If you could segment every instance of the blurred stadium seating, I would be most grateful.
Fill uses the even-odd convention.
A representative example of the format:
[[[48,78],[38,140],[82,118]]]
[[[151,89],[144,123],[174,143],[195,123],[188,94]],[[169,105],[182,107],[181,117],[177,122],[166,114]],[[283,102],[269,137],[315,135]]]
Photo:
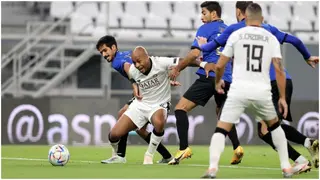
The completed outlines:
[[[66,76],[63,82],[71,87],[77,87],[77,85],[69,85],[78,76],[73,72],[63,76],[56,76],[63,72],[63,64],[67,70],[72,58],[80,58],[79,62],[85,63],[88,59],[81,59],[97,54],[92,46],[98,38],[106,34],[110,34],[116,37],[121,42],[126,41],[125,45],[121,45],[122,50],[129,49],[135,45],[145,43],[150,47],[158,47],[153,50],[157,55],[183,55],[193,39],[197,28],[202,25],[200,1],[127,1],[95,2],[91,1],[79,2],[64,1],[42,2],[2,2],[2,41],[6,44],[2,48],[2,80],[3,84],[2,91],[7,86],[7,92],[11,93],[12,89],[8,88],[13,82],[14,77],[27,74],[29,78],[25,78],[20,81],[22,86],[31,86],[35,91],[44,88],[55,77],[61,81]],[[318,29],[319,31],[318,2],[288,2],[266,1],[259,3],[263,9],[265,21],[277,27],[283,31],[288,32],[297,36],[307,43],[314,43],[318,44],[319,40]],[[235,2],[227,1],[221,1],[222,11],[222,19],[228,24],[235,23]],[[20,63],[18,73],[14,72],[12,62]],[[187,86],[192,81],[190,77],[183,80]],[[81,63],[69,68],[75,71]],[[172,47],[160,42],[171,42]],[[34,94],[34,92],[26,92],[21,94]],[[108,84],[112,83],[107,77]],[[106,72],[113,74],[111,70]]]
[[[48,2],[46,6],[37,6],[37,9],[48,9],[46,14],[43,14],[41,19],[45,19],[50,22],[53,19],[62,18],[69,15],[70,20],[71,32],[77,34],[95,35],[95,29],[98,28],[100,33],[104,28],[106,33],[108,29],[150,29],[165,30],[175,37],[175,36],[169,32],[176,30],[188,31],[197,29],[202,23],[200,19],[200,2],[164,1],[158,2],[154,1],[150,2],[141,1],[117,2],[78,2],[76,3],[64,1]],[[282,30],[293,33],[297,32],[306,31],[310,32],[318,30],[318,3],[314,1],[309,3],[299,2],[289,2],[268,1],[264,2],[259,2],[262,6],[266,22],[273,24]],[[235,17],[234,2],[227,1],[221,3],[223,9],[222,18],[228,24],[235,23]],[[21,18],[19,14],[8,14],[15,16],[14,21],[4,20],[3,24],[14,23],[15,19],[19,23],[26,24],[20,21],[29,21],[32,15]],[[15,6],[11,7],[5,4],[6,12],[16,8]],[[35,8],[32,1],[33,5],[29,5],[29,9],[25,8],[25,11]],[[88,26],[89,23],[93,26]]]

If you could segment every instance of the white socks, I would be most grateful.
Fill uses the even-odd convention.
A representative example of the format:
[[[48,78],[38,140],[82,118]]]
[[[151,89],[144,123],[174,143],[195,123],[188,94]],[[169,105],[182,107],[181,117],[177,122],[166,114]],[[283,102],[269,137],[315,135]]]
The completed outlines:
[[[116,156],[117,154],[118,147],[119,141],[114,143],[110,142],[110,144],[112,147],[112,156]]]
[[[304,147],[309,148],[311,146],[311,142],[309,138],[306,138],[304,143]]]
[[[211,139],[209,150],[210,158],[209,162],[210,164],[209,169],[215,168],[214,169],[218,170],[218,166],[220,157],[222,152],[224,151],[225,146],[225,142],[226,136],[221,133],[214,133]]]
[[[279,157],[281,165],[281,169],[284,169],[291,168],[291,166],[289,160],[288,153],[287,140],[285,136],[285,134],[280,125],[279,127],[278,127],[272,131],[271,132],[272,139],[275,146],[277,150]]]
[[[163,135],[161,136],[157,136],[152,132],[150,139],[150,141],[147,151],[148,154],[152,156],[154,155],[158,146],[162,140],[163,139]]]
[[[298,164],[303,163],[308,162],[308,161],[304,156],[300,155],[295,161],[295,163],[300,163]]]

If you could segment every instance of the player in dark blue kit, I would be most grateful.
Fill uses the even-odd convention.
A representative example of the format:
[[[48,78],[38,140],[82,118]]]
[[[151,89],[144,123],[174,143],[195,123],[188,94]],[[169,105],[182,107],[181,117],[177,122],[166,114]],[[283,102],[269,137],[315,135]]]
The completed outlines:
[[[114,37],[109,35],[103,37],[96,43],[96,48],[105,59],[111,64],[112,68],[119,72],[123,76],[128,79],[126,72],[124,70],[124,66],[130,66],[132,63],[131,55],[132,51],[124,51],[122,52],[118,51],[117,43]],[[125,163],[126,161],[125,157],[128,134],[127,134],[121,138],[118,147],[118,151],[114,153],[112,157],[108,159],[100,161],[102,163],[108,164],[115,163]],[[160,163],[168,163],[172,158],[170,152],[160,143],[157,149],[158,152],[163,156],[163,160],[157,161]],[[118,118],[121,117],[128,107],[132,102],[134,98],[140,98],[137,87],[135,83],[133,83],[134,93],[135,97],[132,99],[118,112]],[[149,143],[151,134],[146,129],[146,124],[144,127],[136,131],[147,143]]]
[[[245,21],[245,11],[248,5],[252,3],[252,1],[238,1],[236,4],[236,12],[238,23],[230,25],[220,36],[214,39],[208,39],[209,43],[205,44],[206,43],[206,39],[202,37],[198,37],[198,43],[200,44],[202,52],[213,52],[218,47],[225,45],[230,35],[235,31],[246,26]],[[278,30],[277,28],[271,25],[267,24],[263,24],[262,27],[272,33],[278,40],[282,44],[285,42],[291,44],[296,47],[303,56],[306,61],[310,66],[315,67],[319,60],[319,58],[315,56],[311,56],[309,52],[302,42],[296,37]],[[291,126],[286,124],[281,124],[282,127],[285,132],[287,139],[291,141],[302,145],[306,147],[309,151],[312,157],[313,162],[315,167],[318,168],[318,158],[319,144],[318,140],[312,140],[308,138],[299,132]],[[275,72],[274,67],[271,63],[270,71],[270,75],[272,90],[272,95],[273,101],[279,117],[279,119],[283,119],[282,115],[278,110],[278,103],[279,95],[275,77]],[[289,108],[287,118],[284,120],[292,121],[290,110],[290,105],[293,88],[291,77],[285,69],[286,77],[286,100]],[[274,148],[275,148],[272,142],[271,135],[264,123],[258,123],[258,127],[259,137]],[[291,159],[297,163],[303,163],[308,160],[299,153],[288,143],[288,150],[290,159]],[[213,62],[205,66],[206,71],[213,70],[215,69]],[[310,165],[302,170],[303,172],[310,170]]]
[[[189,125],[187,113],[189,112],[198,105],[204,106],[213,95],[217,106],[216,113],[218,115],[222,105],[226,99],[226,94],[222,95],[217,93],[215,89],[215,73],[212,71],[207,79],[203,68],[206,62],[211,62],[216,63],[219,58],[219,48],[215,51],[203,53],[203,60],[198,71],[196,73],[199,77],[185,93],[178,103],[175,108],[176,124],[180,142],[179,150],[175,156],[168,164],[171,165],[179,164],[183,159],[191,157],[192,153],[191,149],[188,145],[188,131]],[[201,19],[204,24],[197,30],[196,36],[204,36],[211,40],[217,37],[227,27],[221,19],[221,7],[219,3],[215,1],[206,1],[201,4],[202,11],[202,15]],[[179,62],[178,66],[173,68],[170,77],[174,80],[184,68],[188,66],[191,62],[199,57],[201,52],[196,40],[195,39],[191,46],[191,50],[184,59],[185,60]],[[236,164],[240,163],[243,155],[243,150],[240,145],[235,127],[234,126],[228,135],[232,142],[234,150],[234,155],[231,163]],[[224,76],[223,77],[225,91],[228,91],[232,76],[231,67],[230,62],[226,67]]]

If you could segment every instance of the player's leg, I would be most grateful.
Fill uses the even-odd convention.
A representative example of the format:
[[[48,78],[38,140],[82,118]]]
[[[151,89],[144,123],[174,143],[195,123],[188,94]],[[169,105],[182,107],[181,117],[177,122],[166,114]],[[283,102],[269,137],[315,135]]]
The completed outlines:
[[[158,146],[162,140],[163,139],[164,131],[164,127],[166,122],[167,114],[167,110],[163,108],[159,107],[160,108],[156,108],[154,112],[151,112],[151,123],[153,124],[154,128],[150,138],[150,140],[148,148],[145,154],[144,163],[142,164],[153,164],[153,157]]]
[[[244,152],[243,148],[240,146],[240,142],[238,138],[236,129],[235,125],[234,125],[231,130],[228,134],[229,139],[231,140],[233,146],[234,152],[232,159],[230,162],[232,164],[239,164],[243,158]],[[227,92],[228,92],[230,87],[230,83],[226,81],[225,80],[224,92],[225,90],[226,94],[218,94],[215,90],[214,97],[215,95],[216,108],[216,112],[218,119],[221,111],[221,109],[227,97]]]
[[[123,114],[112,129],[111,130],[108,137],[109,137],[109,140],[114,152],[117,152],[118,150],[118,145],[121,137],[131,131],[137,128],[137,127],[131,119],[125,114]],[[105,163],[106,160],[103,160],[102,163]]]
[[[282,128],[281,128],[279,119],[276,112],[274,108],[273,102],[270,100],[260,100],[254,102],[253,105],[254,108],[258,118],[256,119],[263,119],[266,123],[268,127],[268,131],[271,132],[272,141],[274,145],[277,150],[279,156],[281,167],[284,177],[290,177],[294,174],[298,173],[301,169],[308,165],[308,162],[301,164],[295,166],[291,168],[291,166],[289,162],[288,153],[288,148],[285,134]]]
[[[204,77],[206,76],[200,76],[190,87],[179,101],[175,108],[175,113],[177,130],[180,142],[179,143],[179,150],[176,154],[174,158],[167,164],[174,165],[178,164],[184,159],[191,157],[192,153],[191,149],[188,143],[188,134],[189,124],[188,117],[187,113],[198,105],[204,106],[208,101],[212,97],[214,88],[212,84],[213,79]]]
[[[204,178],[215,178],[218,171],[218,166],[220,158],[221,155],[224,150],[225,144],[225,140],[227,135],[232,128],[235,123],[239,122],[240,115],[243,113],[247,105],[247,101],[241,98],[229,97],[228,97],[221,111],[221,115],[217,124],[216,130],[211,139],[209,150],[210,158],[210,165],[207,171],[204,176],[201,177]]]
[[[286,124],[281,124],[282,127],[288,140],[302,145],[307,148],[309,152],[311,155],[313,163],[316,168],[318,168],[319,156],[319,144],[318,140],[309,139],[301,133],[295,128],[291,126]],[[291,79],[287,79],[286,82],[286,101],[288,105],[288,114],[286,120],[292,122],[292,118],[290,108],[292,94],[293,90],[293,86],[292,81]],[[282,115],[281,114],[278,110],[278,104],[279,94],[276,82],[274,80],[272,83],[271,81],[272,89],[272,97],[274,105],[276,109],[279,119],[283,119]]]
[[[188,141],[188,134],[189,124],[188,117],[187,113],[197,106],[195,103],[183,97],[182,97],[177,104],[175,108],[176,123],[178,135],[180,140],[179,146],[179,150],[184,150],[189,146]]]
[[[162,143],[161,142],[157,148],[157,151],[161,154],[162,158],[161,160],[157,161],[157,163],[167,163],[172,159],[172,155],[170,153]],[[144,127],[138,130],[137,131],[136,129],[137,135],[138,133],[140,137],[142,137],[149,145],[151,136],[152,133],[147,131],[146,128],[148,124],[147,123]]]
[[[315,139],[312,139],[308,138],[302,134],[293,127],[289,125],[285,124],[281,124],[282,127],[285,132],[287,139],[298,144],[300,144],[307,148],[312,158],[313,165],[317,168],[319,167],[319,141]],[[294,135],[296,136],[292,136],[292,135]],[[290,135],[288,135],[289,133]]]
[[[128,133],[127,133],[121,137],[119,142],[117,152],[113,152],[111,158],[104,160],[103,159],[103,163],[108,164],[122,163],[126,163],[126,159],[125,159],[127,143]],[[131,104],[132,100],[130,100],[127,104],[118,111],[118,119],[120,119],[120,118],[125,111],[126,111],[130,104]]]
[[[118,148],[117,155],[124,158],[126,154],[126,150],[127,144],[128,133],[127,133],[123,136],[122,136],[119,142]],[[118,112],[118,119],[120,119],[120,118],[123,114],[128,108],[130,104],[128,104],[129,102]]]
[[[319,144],[318,140],[316,140],[308,138],[301,133],[295,128],[291,126],[286,124],[283,124],[281,125],[285,132],[287,139],[298,144],[300,144],[307,148],[309,152],[311,155],[313,163],[316,168],[318,168],[319,158]],[[286,82],[286,101],[288,105],[288,115],[286,119],[289,121],[292,121],[292,118],[290,108],[291,101],[293,89],[293,84],[291,79],[287,79]]]
[[[295,165],[304,164],[308,161],[308,165],[301,169],[299,173],[311,171],[311,163],[303,156],[298,152],[287,142],[288,152],[289,158],[295,162],[297,164]],[[261,122],[258,122],[258,134],[261,139],[268,144],[276,151],[276,149],[273,143],[272,139],[271,134],[268,130],[267,124],[263,121],[259,121]]]
[[[187,113],[197,106],[198,105],[184,97],[182,97],[179,101],[175,107],[176,126],[179,139],[179,149],[172,160],[167,163],[170,165],[176,165],[180,163],[183,159],[190,158],[192,154],[191,148],[189,146],[188,141],[188,137],[189,121]]]

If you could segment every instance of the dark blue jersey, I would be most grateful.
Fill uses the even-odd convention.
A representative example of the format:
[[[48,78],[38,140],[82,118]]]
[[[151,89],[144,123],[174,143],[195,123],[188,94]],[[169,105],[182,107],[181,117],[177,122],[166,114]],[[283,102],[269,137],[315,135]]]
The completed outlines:
[[[208,41],[211,41],[219,36],[223,31],[227,27],[222,20],[219,20],[204,24],[198,28],[196,35],[196,37],[200,36],[204,37],[208,39]],[[208,62],[217,63],[217,62],[219,58],[219,54],[222,50],[222,48],[218,48],[217,50],[209,52],[203,52],[203,61]],[[224,80],[230,82],[232,81],[232,69],[231,62],[229,62],[226,66],[224,74],[222,78]],[[204,69],[200,67],[196,73],[199,75],[206,75]],[[191,48],[195,48],[200,49],[196,39],[195,39],[193,43]],[[210,72],[209,76],[214,77],[215,77],[215,73],[214,72]]]
[[[122,51],[124,52],[117,51],[113,60],[111,63],[112,68],[113,68],[117,71],[123,76],[128,79],[128,77],[124,69],[124,63],[127,63],[125,62],[132,64],[132,60],[131,57],[132,51]]]
[[[213,42],[209,42],[208,40],[209,43],[201,47],[201,49],[205,52],[209,50],[212,51],[212,50],[216,45],[223,46],[225,45],[230,35],[235,31],[246,26],[245,20],[243,20],[238,23],[228,26],[222,34],[213,40]],[[280,31],[275,27],[271,25],[267,24],[262,24],[262,27],[272,33],[277,39],[281,44],[283,43],[287,34],[281,31]],[[273,64],[271,64],[270,69],[270,77],[271,81],[275,80],[275,70]],[[291,78],[287,71],[285,69],[286,77],[287,79],[291,79]]]

